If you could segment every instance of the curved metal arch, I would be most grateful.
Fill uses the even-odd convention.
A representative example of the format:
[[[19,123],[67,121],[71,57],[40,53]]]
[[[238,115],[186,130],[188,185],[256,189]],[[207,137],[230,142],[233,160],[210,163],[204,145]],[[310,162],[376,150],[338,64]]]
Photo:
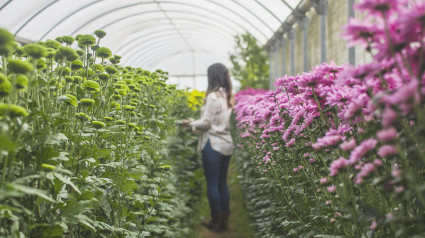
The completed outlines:
[[[155,42],[144,48],[141,51],[135,50],[139,48],[135,48],[131,49],[135,52],[127,56],[127,60],[125,61],[130,61],[134,58],[137,58],[142,56],[145,55],[151,51],[153,52],[161,46],[162,49],[163,47],[163,46],[171,44],[171,45],[175,45],[173,44],[179,41],[172,41],[165,39],[160,41]],[[177,39],[179,38],[174,38]],[[138,47],[140,48],[141,46]],[[124,55],[126,54],[121,54]]]
[[[149,34],[150,35],[144,35],[137,37],[137,40],[132,41],[127,44],[124,45],[115,50],[118,52],[126,48],[131,48],[132,45],[137,43],[145,39],[146,38],[152,38],[158,34],[162,35],[165,34],[170,34],[167,32],[163,32],[157,31],[157,32]],[[139,30],[140,31],[135,31],[130,35],[140,34],[144,33],[143,32]],[[190,21],[193,19],[185,18],[187,19],[179,18],[173,18],[176,20],[186,20]],[[220,31],[225,31],[221,28],[217,28],[219,27],[215,28]],[[229,32],[230,34],[226,34],[226,35],[230,35],[232,33]],[[143,23],[148,22],[150,21],[146,21]],[[184,31],[184,28],[180,28],[183,29]],[[223,39],[225,38],[223,37],[222,37]],[[233,34],[232,37],[233,39]]]
[[[70,34],[73,35],[77,32],[82,28],[87,25],[91,22],[97,19],[105,16],[116,11],[127,8],[132,7],[143,4],[155,4],[158,2],[152,1],[148,2],[141,2],[127,5],[112,9],[92,18],[81,25],[75,30]],[[228,8],[214,2],[210,0],[204,0],[215,4],[235,14],[236,15],[245,22],[255,29],[265,38],[267,38],[267,36],[254,24],[253,24],[241,15],[238,13]],[[182,5],[191,6],[195,8],[206,10],[211,10],[199,6],[187,3],[183,3],[167,1],[161,1],[162,4],[166,3],[170,3]],[[220,16],[225,18],[239,26],[246,31],[247,31],[245,27],[240,25],[240,24],[228,18],[221,14],[218,14]],[[275,32],[268,26],[266,27],[268,27],[270,31]],[[217,14],[215,11],[211,13]],[[161,10],[157,11],[161,13]]]
[[[8,4],[12,2],[14,0],[8,0],[8,2],[7,2],[1,6],[0,11],[4,9],[2,8],[5,8]]]
[[[269,8],[265,7],[262,3],[257,0],[254,1],[258,4],[271,14],[274,18],[278,20],[278,22],[282,24],[284,22],[280,20],[274,13],[269,10]],[[285,2],[284,0],[283,2]]]
[[[55,0],[51,2],[41,9],[36,13],[31,16],[15,33],[14,35],[16,36],[25,26],[41,13],[45,10],[47,9],[54,4],[58,2],[59,2],[59,0]]]
[[[137,58],[130,60],[123,61],[127,63],[125,64],[132,65],[137,65],[141,63],[145,63],[145,60],[147,60],[155,56],[156,55],[161,55],[164,57],[166,57],[169,52],[176,49],[183,50],[183,48],[176,48],[176,45],[168,45],[161,48],[161,49],[156,51],[155,54],[144,55],[146,56],[144,57]],[[184,50],[189,52],[194,50],[192,50],[186,47]],[[136,63],[138,64],[135,64]]]
[[[134,49],[134,46],[139,44],[142,42],[149,42],[153,40],[155,41],[153,42],[160,42],[164,36],[166,37],[171,35],[167,32],[158,32],[158,34],[153,34],[146,37],[142,37],[137,39],[138,40],[133,41],[126,45],[125,46],[126,50],[120,51],[122,50],[117,50],[115,51],[119,54],[125,55],[130,51]],[[196,31],[193,31],[189,33],[191,34],[184,34],[187,35],[196,35],[208,37],[212,36],[205,33]],[[221,38],[216,38],[220,41],[225,44],[232,44],[230,43],[229,43],[225,40]],[[213,37],[219,37],[214,35],[213,35]],[[123,48],[122,46],[121,49]]]
[[[72,12],[63,18],[50,28],[38,41],[42,41],[46,36],[58,26],[62,23],[67,19],[78,12],[85,8],[90,7],[90,6],[100,2],[103,0],[96,0],[96,1],[89,3],[83,6]]]

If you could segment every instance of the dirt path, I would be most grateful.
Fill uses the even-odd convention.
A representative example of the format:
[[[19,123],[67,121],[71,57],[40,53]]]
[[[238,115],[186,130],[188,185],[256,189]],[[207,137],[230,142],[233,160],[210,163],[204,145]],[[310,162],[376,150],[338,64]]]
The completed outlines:
[[[229,230],[219,233],[215,233],[209,230],[201,225],[198,226],[197,230],[197,234],[196,238],[254,238],[254,234],[252,229],[249,224],[251,222],[248,216],[247,212],[244,207],[243,197],[241,189],[237,175],[236,166],[232,160],[229,169],[229,175],[228,182],[229,190],[231,197],[230,205],[231,215],[229,221]],[[205,214],[209,214],[209,208],[208,203],[206,200],[203,210]],[[208,219],[210,218],[206,215]]]

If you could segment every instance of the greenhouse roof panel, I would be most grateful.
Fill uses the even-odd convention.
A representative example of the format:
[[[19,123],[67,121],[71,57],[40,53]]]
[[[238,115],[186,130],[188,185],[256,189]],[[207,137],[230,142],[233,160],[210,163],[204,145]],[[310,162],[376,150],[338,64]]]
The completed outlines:
[[[202,55],[211,54],[217,57],[217,61],[226,60],[233,47],[235,35],[250,32],[261,44],[265,44],[273,35],[301,0],[119,0],[0,0],[0,27],[4,27],[22,39],[33,41],[51,39],[65,35],[92,34],[94,30],[101,29],[105,30],[108,35],[100,43],[110,48],[113,52],[122,56],[122,63],[138,67],[145,67],[138,64],[148,64],[155,68],[155,63],[175,57],[180,52],[185,55],[189,53]]]

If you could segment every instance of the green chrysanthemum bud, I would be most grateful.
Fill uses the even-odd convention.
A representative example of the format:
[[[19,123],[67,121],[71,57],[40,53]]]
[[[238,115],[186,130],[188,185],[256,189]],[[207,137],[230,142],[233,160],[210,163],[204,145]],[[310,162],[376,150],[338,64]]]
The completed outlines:
[[[121,107],[119,103],[114,101],[115,102],[111,102],[110,105],[111,108],[119,109]]]
[[[98,64],[95,64],[91,66],[92,70],[93,70],[97,73],[105,71],[102,65]]]
[[[86,70],[79,69],[81,70],[77,70],[76,73],[79,76],[84,78],[85,76],[86,78]],[[87,69],[88,73],[88,77],[90,78],[95,75],[95,72],[91,69]]]
[[[94,127],[97,129],[101,129],[105,127],[106,125],[106,124],[100,121],[92,121],[93,128]]]
[[[137,130],[138,130],[138,126],[137,125],[133,123],[129,123],[128,125],[130,129],[131,128]]]
[[[84,113],[82,112],[78,113],[75,114],[76,118],[82,122],[90,120],[90,117]]]
[[[96,42],[95,38],[91,35],[87,34],[83,35],[80,36],[78,40],[78,45],[82,48],[86,48],[84,47],[90,46],[96,43]]]
[[[105,116],[104,119],[107,121],[113,121],[114,119],[115,118]]]
[[[94,33],[99,39],[101,39],[106,36],[106,32],[102,30],[95,30]]]
[[[70,75],[71,71],[72,70],[68,67],[60,67],[56,68],[56,69],[59,75],[64,76],[66,75]]]
[[[136,116],[137,114],[133,111],[131,111],[130,114],[132,116]]]
[[[41,166],[42,168],[48,171],[52,171],[56,169],[56,167],[54,165],[46,164],[43,163]]]
[[[77,34],[75,37],[75,40],[78,41],[82,35],[81,34]]]
[[[153,109],[157,107],[156,106],[151,104],[147,106],[150,106],[148,107]]]
[[[71,69],[75,71],[75,70],[82,69],[83,67],[83,62],[79,60],[76,60],[72,61],[71,65]]]
[[[75,83],[79,83],[82,82],[83,78],[82,80],[82,77],[78,76],[73,76],[74,81]]]
[[[12,72],[16,73],[25,74],[30,72],[33,70],[33,66],[29,62],[19,61],[21,60],[10,59],[8,63],[8,67]]]
[[[45,41],[45,46],[49,48],[58,49],[61,45],[61,43],[55,40],[53,40],[49,39]]]
[[[132,100],[131,98],[131,102],[137,102],[135,103],[141,102],[137,99],[133,98]]]
[[[64,46],[60,46],[56,55],[55,58],[59,60],[64,59],[68,60],[69,61],[73,61],[78,59],[78,55],[75,51],[75,50],[69,47]]]
[[[87,98],[83,98],[85,99],[81,99],[80,102],[82,106],[86,107],[90,107],[94,105],[95,101],[95,100]]]
[[[115,67],[111,66],[107,66],[106,65],[105,70],[108,74],[114,74],[118,72],[118,71]]]
[[[129,103],[133,106],[137,106],[139,104],[135,102],[133,102]]]
[[[37,69],[42,69],[46,68],[46,59],[44,58],[40,58],[37,62]]]
[[[75,107],[79,106],[78,105],[78,101],[76,97],[70,94],[66,94],[65,96],[69,98],[65,100],[65,101],[67,105],[71,105]]]
[[[86,90],[92,92],[101,90],[100,89],[100,87],[98,83],[92,80],[87,80],[82,83],[82,88]]]
[[[37,44],[28,44],[24,46],[24,52],[29,56],[35,59],[39,59],[39,58],[47,56],[47,51],[45,47]]]
[[[118,60],[122,59],[120,58],[122,57],[118,55],[114,55],[114,58]]]
[[[91,48],[93,51],[97,51],[100,47],[99,45],[92,45]]]
[[[63,41],[62,37],[56,37],[55,40],[61,43],[63,42]]]
[[[14,35],[12,34],[8,31],[6,29],[0,28],[0,46],[4,46],[12,44],[14,41]]]
[[[28,86],[28,79],[26,75],[21,74],[17,74],[16,77],[15,81],[16,83],[16,87],[19,89],[26,89]]]
[[[132,90],[136,92],[141,92],[141,89],[137,87],[136,87]]]
[[[118,62],[115,58],[111,57],[110,56],[109,61],[113,64],[117,64]]]
[[[137,87],[133,84],[129,84],[128,87],[131,89],[133,89]]]
[[[139,131],[138,131],[135,133],[139,136],[142,136],[143,134],[143,132]]]
[[[97,54],[100,58],[105,59],[111,56],[112,54],[111,50],[109,48],[105,47],[99,47],[101,48],[97,49]]]
[[[135,107],[130,105],[125,105],[123,106],[124,110],[129,111],[134,111],[135,109]]]
[[[0,116],[2,117],[6,116],[7,112],[11,118],[24,117],[28,116],[26,109],[20,106],[12,104],[6,104],[0,103]]]
[[[9,95],[10,94],[12,90],[12,86],[8,79],[4,80],[4,81],[0,83],[0,97],[4,97]]]
[[[69,46],[70,45],[72,45],[75,40],[72,36],[63,36],[62,38],[62,42],[63,42]]]
[[[118,120],[115,122],[119,125],[125,125],[126,123],[126,122],[122,120]]]
[[[119,94],[123,96],[127,95],[127,91],[124,89],[119,89],[117,90]]]
[[[74,78],[70,76],[65,76],[65,81],[68,83],[72,83],[74,80]]]
[[[150,137],[146,136],[144,136],[145,141],[146,140],[150,140]]]
[[[83,56],[84,55],[84,51],[80,49],[76,50],[76,52],[79,56]]]
[[[24,47],[19,46],[15,49],[15,53],[16,55],[21,57],[22,56],[25,54],[24,49]]]
[[[47,48],[47,54],[46,58],[50,59],[54,58],[56,54],[56,50],[52,48]]]
[[[121,99],[122,98],[121,95],[117,94],[118,95],[114,95],[114,99],[117,100]]]
[[[99,79],[105,81],[109,79],[109,75],[106,73],[100,73],[98,76]]]
[[[168,171],[171,170],[171,166],[169,165],[163,165],[159,166],[160,170],[164,171]]]

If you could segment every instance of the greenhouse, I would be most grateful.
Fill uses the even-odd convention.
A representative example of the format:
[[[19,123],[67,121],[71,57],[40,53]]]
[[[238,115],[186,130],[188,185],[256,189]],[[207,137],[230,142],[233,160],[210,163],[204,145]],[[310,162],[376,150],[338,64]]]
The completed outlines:
[[[300,237],[307,238],[378,237],[425,238],[425,0],[76,0],[0,0],[0,237],[136,237],[185,237],[201,238]]]

